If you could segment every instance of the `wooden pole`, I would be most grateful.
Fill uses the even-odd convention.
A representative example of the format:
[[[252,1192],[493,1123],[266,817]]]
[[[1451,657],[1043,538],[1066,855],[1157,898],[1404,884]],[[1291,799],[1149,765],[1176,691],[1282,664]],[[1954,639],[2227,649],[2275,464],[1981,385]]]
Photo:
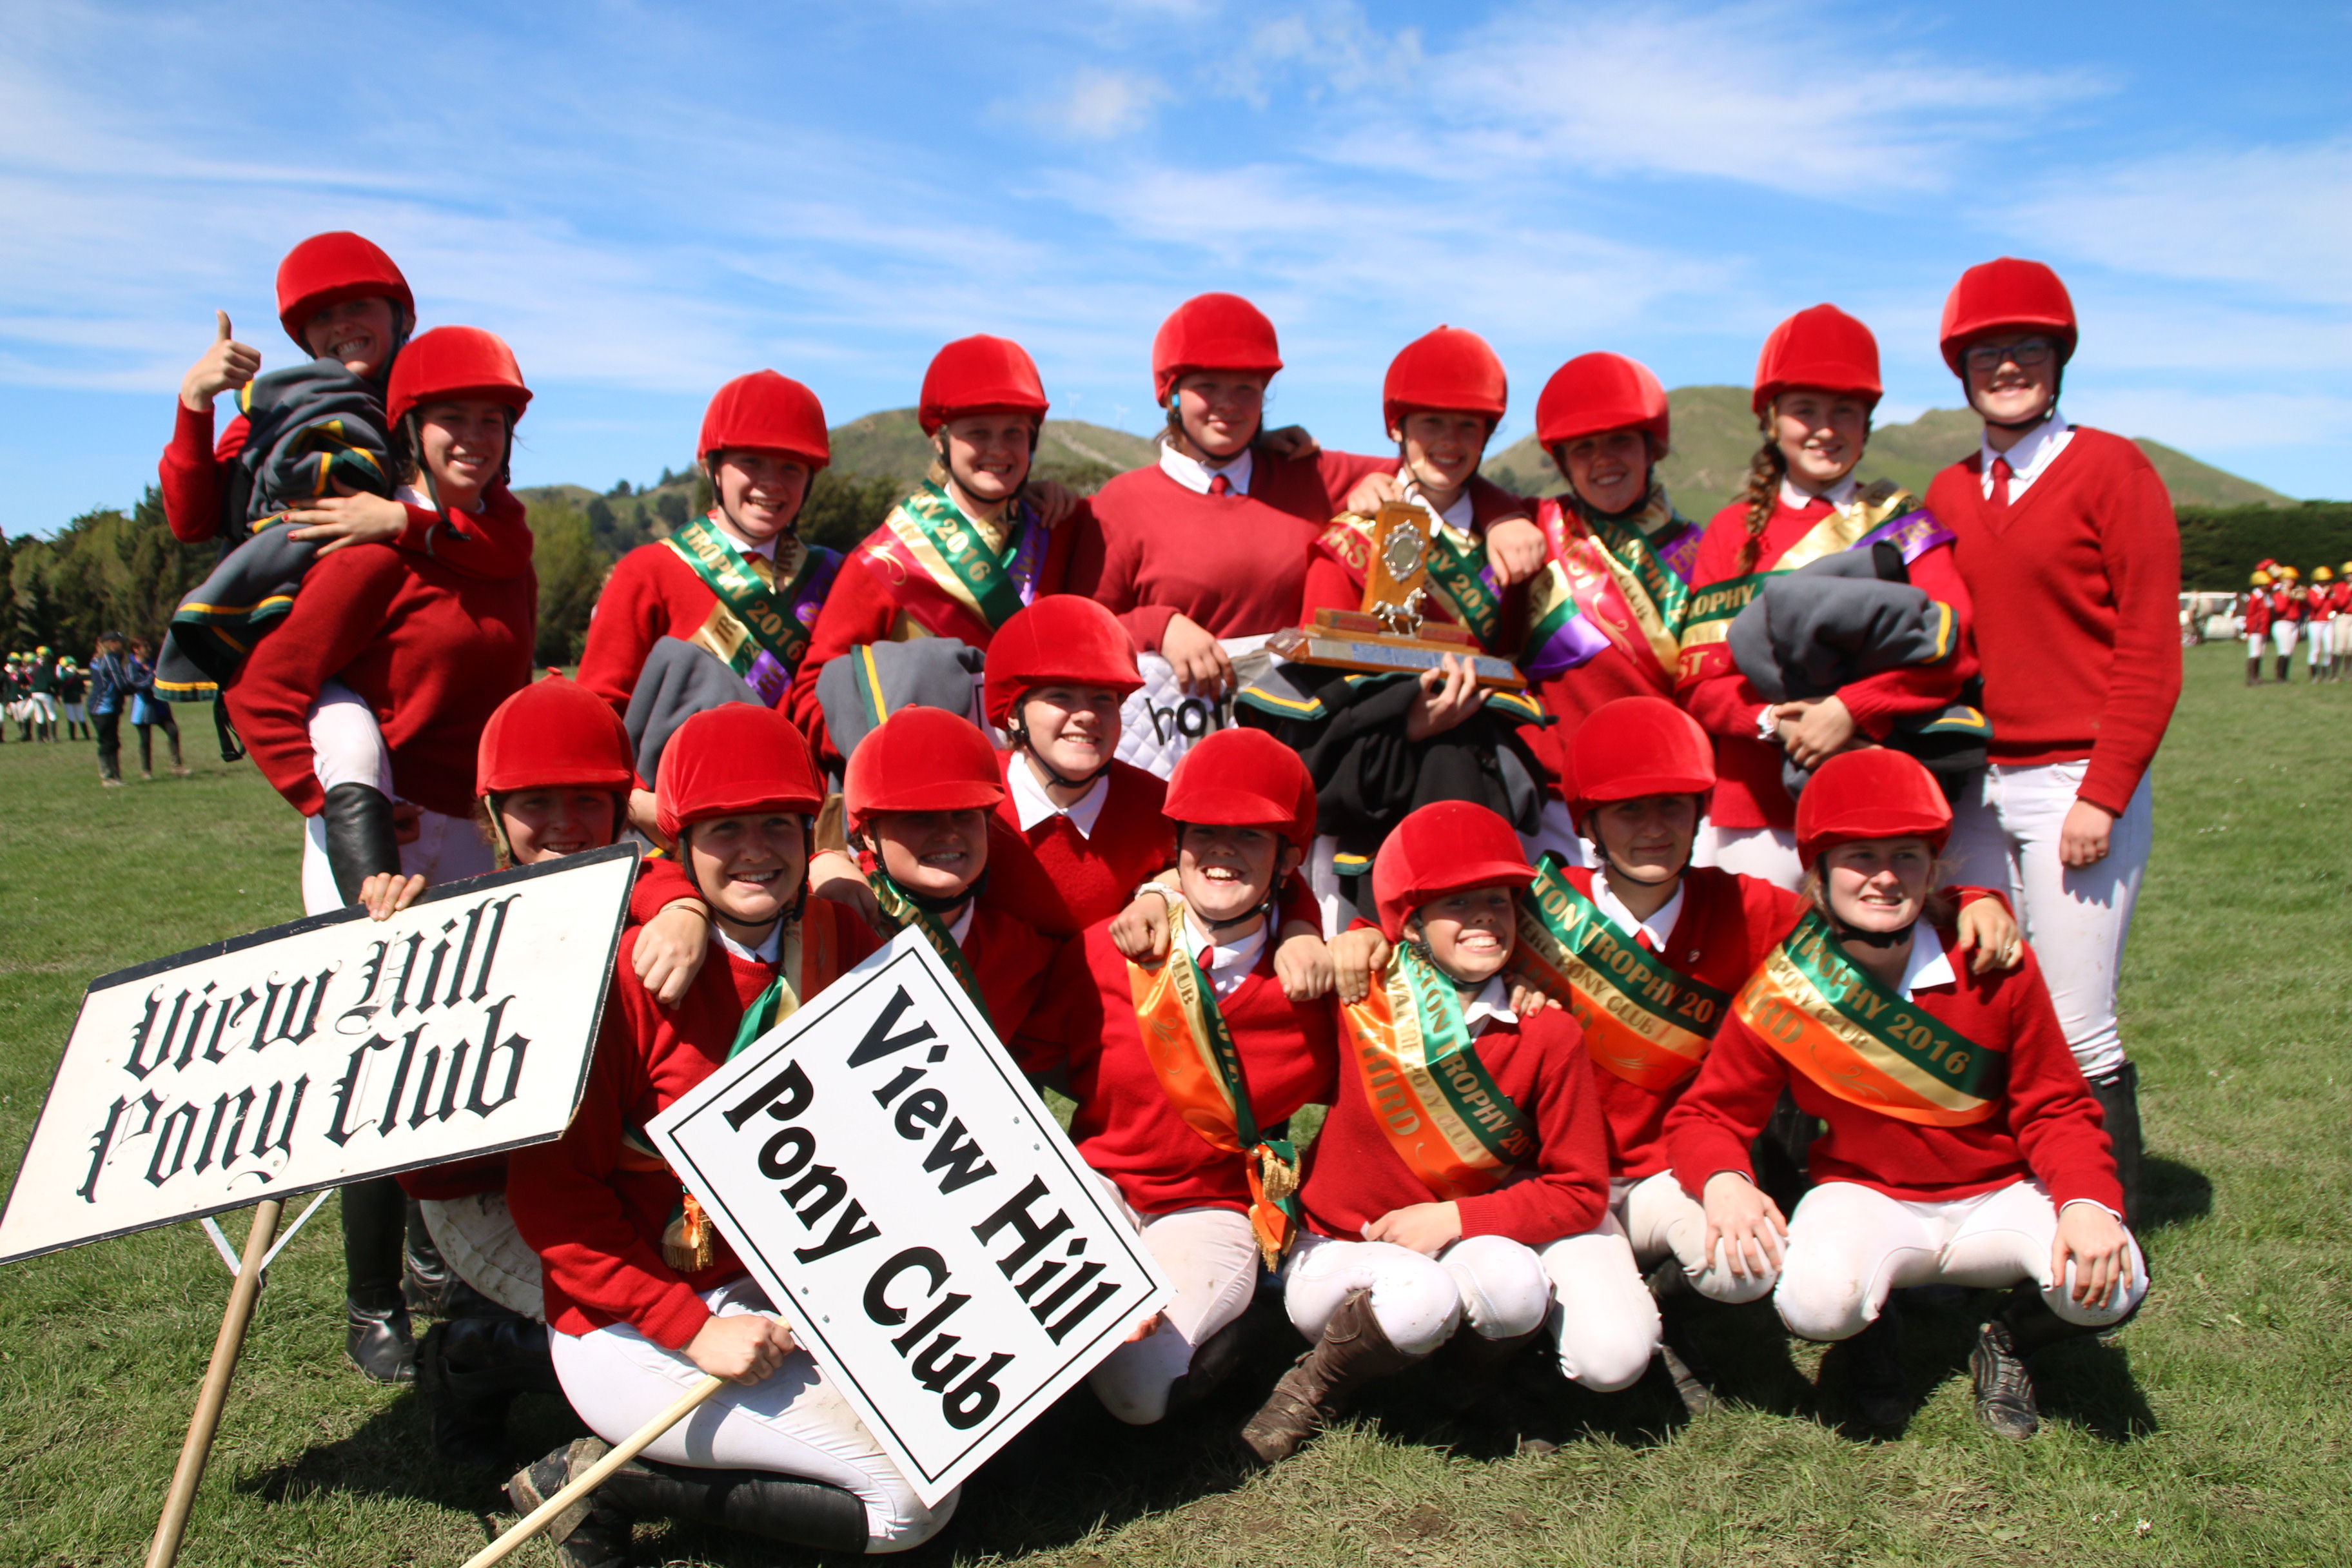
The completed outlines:
[[[488,1568],[502,1561],[563,1511],[602,1484],[607,1478],[727,1385],[728,1380],[712,1374],[583,1473],[465,1563],[463,1568]]]
[[[244,1246],[239,1271],[233,1286],[146,1563],[147,1568],[169,1568],[175,1561],[244,1342],[259,1287],[262,1268],[280,1218],[283,1201],[271,1197],[257,1205]]]

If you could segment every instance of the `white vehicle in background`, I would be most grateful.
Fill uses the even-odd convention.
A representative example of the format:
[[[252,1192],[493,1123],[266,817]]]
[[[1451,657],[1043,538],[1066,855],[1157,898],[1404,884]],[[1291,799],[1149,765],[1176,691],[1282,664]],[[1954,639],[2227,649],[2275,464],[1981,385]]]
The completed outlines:
[[[2242,636],[2242,595],[2230,592],[2183,592],[2179,594],[2181,638],[2184,647],[2196,646],[2210,640],[2232,640]]]

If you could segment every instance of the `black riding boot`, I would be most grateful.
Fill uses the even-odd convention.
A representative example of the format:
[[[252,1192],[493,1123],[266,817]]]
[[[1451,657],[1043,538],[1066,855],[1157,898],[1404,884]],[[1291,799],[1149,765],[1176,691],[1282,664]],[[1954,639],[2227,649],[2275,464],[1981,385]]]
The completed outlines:
[[[1194,1352],[1186,1372],[1175,1379],[1169,1389],[1163,1419],[1199,1404],[1215,1391],[1243,1360],[1255,1337],[1251,1326],[1251,1313],[1247,1311],[1211,1335]]]
[[[1494,1340],[1481,1335],[1465,1322],[1428,1361],[1438,1399],[1455,1412],[1467,1412],[1496,1394],[1504,1382],[1507,1368],[1521,1351],[1543,1334],[1542,1327],[1518,1335]]]
[[[2089,1087],[2101,1110],[2103,1124],[2110,1139],[2117,1178],[2123,1191],[2125,1225],[2137,1231],[2141,1220],[2142,1129],[2137,1100],[2137,1072],[2136,1064],[2126,1063],[2114,1073],[2089,1081]]]
[[[2290,679],[2290,655],[2281,654],[2276,656],[2275,662],[2276,679],[2280,684],[2287,683]]]
[[[328,789],[320,814],[324,833],[326,853],[338,893],[347,906],[357,899],[362,883],[373,873],[398,873],[400,863],[390,801],[379,791],[365,784],[343,783]]]
[[[416,1374],[413,1337],[400,1287],[406,1203],[395,1179],[383,1177],[350,1184],[341,1189],[341,1210],[347,1279],[347,1355],[364,1375],[381,1384],[413,1383]]]
[[[1690,1335],[1690,1319],[1706,1300],[1695,1287],[1678,1258],[1669,1255],[1645,1280],[1662,1318],[1659,1359],[1678,1399],[1694,1416],[1720,1408],[1723,1402],[1713,1386],[1714,1372]]]
[[[1892,1430],[1906,1425],[1909,1412],[1907,1387],[1902,1365],[1903,1335],[1900,1310],[1891,1294],[1876,1321],[1843,1343],[1850,1400],[1863,1424],[1874,1429]]]
[[[437,1317],[458,1316],[452,1307],[461,1292],[463,1284],[440,1253],[425,1222],[419,1201],[410,1197],[405,1205],[405,1237],[404,1249],[402,1292],[409,1310]]]
[[[852,1553],[863,1552],[869,1542],[865,1503],[850,1491],[814,1480],[761,1471],[698,1468],[633,1459],[609,1479],[602,1490],[613,1506],[635,1518],[656,1517],[711,1523],[751,1536],[812,1550]]]
[[[2101,1330],[2070,1322],[2051,1310],[2037,1285],[2031,1280],[2019,1284],[1998,1318],[1982,1325],[1969,1358],[1976,1412],[1980,1425],[1996,1435],[2021,1441],[2032,1436],[2039,1427],[2038,1395],[2029,1365],[2035,1355],[2051,1345],[2099,1333]]]
[[[460,1318],[436,1324],[421,1342],[418,1352],[420,1385],[431,1410],[434,1444],[443,1458],[455,1466],[493,1468],[510,1461],[505,1419],[515,1398],[525,1393],[562,1394],[550,1354],[547,1329],[538,1322],[511,1315]]]

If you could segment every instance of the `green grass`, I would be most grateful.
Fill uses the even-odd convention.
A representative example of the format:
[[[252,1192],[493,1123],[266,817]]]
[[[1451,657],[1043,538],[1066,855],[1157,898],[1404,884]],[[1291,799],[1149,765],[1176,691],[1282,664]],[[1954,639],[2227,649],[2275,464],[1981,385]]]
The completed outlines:
[[[2352,688],[2242,689],[2242,662],[2226,646],[2190,652],[2189,689],[2157,775],[2160,833],[2125,980],[2126,1032],[2142,1068],[2152,1176],[2154,1291],[2143,1316],[2113,1339],[2053,1351],[2041,1372],[2050,1427],[2026,1446],[1997,1444],[1972,1426],[1963,1362],[1971,1320],[1959,1310],[1913,1314],[1908,1360],[1923,1404],[1901,1441],[1868,1444],[1845,1436],[1837,1357],[1788,1342],[1763,1310],[1722,1312],[1701,1328],[1738,1410],[1693,1424],[1649,1386],[1603,1399],[1553,1385],[1527,1420],[1560,1447],[1524,1457],[1501,1427],[1451,1420],[1404,1383],[1276,1471],[1249,1477],[1218,1455],[1279,1359],[1272,1350],[1214,1405],[1154,1431],[1129,1431],[1073,1401],[968,1490],[961,1518],[914,1562],[1058,1564],[1985,1563],[2341,1563],[2352,1513],[2352,1276],[2345,1234],[2352,1173],[2347,816],[2352,805]],[[0,745],[0,1150],[20,1149],[84,982],[96,973],[296,914],[293,819],[247,766],[100,793],[85,747],[25,747]],[[182,1226],[26,1263],[0,1272],[0,1563],[137,1563],[161,1500],[227,1285],[201,1233]],[[184,1553],[189,1563],[456,1564],[500,1524],[495,1479],[449,1474],[431,1456],[419,1399],[364,1384],[340,1360],[340,1260],[331,1205],[275,1266]],[[779,1558],[751,1543],[678,1528],[641,1532],[638,1561],[751,1564]],[[548,1403],[521,1413],[531,1436],[553,1443],[566,1417]]]

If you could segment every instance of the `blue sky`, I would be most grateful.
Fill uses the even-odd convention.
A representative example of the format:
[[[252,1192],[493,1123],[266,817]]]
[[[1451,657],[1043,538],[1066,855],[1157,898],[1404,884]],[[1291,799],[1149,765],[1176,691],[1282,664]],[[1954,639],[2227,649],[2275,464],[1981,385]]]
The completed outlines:
[[[1131,0],[1064,8],[874,0],[853,5],[67,5],[13,0],[0,29],[0,529],[44,531],[89,506],[128,503],[152,475],[178,381],[223,307],[273,366],[293,355],[268,303],[277,258],[306,233],[352,226],[386,245],[415,283],[425,323],[473,322],[508,336],[538,393],[516,460],[518,482],[646,480],[687,460],[707,395],[730,374],[768,364],[811,383],[835,421],[908,403],[938,343],[976,330],[1015,335],[1036,354],[1058,414],[1148,431],[1150,335],[1175,302],[1206,288],[1246,292],[1276,320],[1286,360],[1274,409],[1338,446],[1377,445],[1379,374],[1398,346],[1442,321],[1486,333],[1509,366],[1516,403],[1502,438],[1525,433],[1542,379],[1570,354],[1606,347],[1642,357],[1669,384],[1746,381],[1771,323],[1824,298],[1862,315],[1882,339],[1891,418],[1959,401],[1933,342],[1941,299],[1962,267],[2003,252],[2047,258],[2066,276],[2085,322],[2065,402],[2074,419],[2158,438],[2296,495],[2352,496],[2352,14],[2344,4],[2005,7],[1842,4],[1429,5]]]

